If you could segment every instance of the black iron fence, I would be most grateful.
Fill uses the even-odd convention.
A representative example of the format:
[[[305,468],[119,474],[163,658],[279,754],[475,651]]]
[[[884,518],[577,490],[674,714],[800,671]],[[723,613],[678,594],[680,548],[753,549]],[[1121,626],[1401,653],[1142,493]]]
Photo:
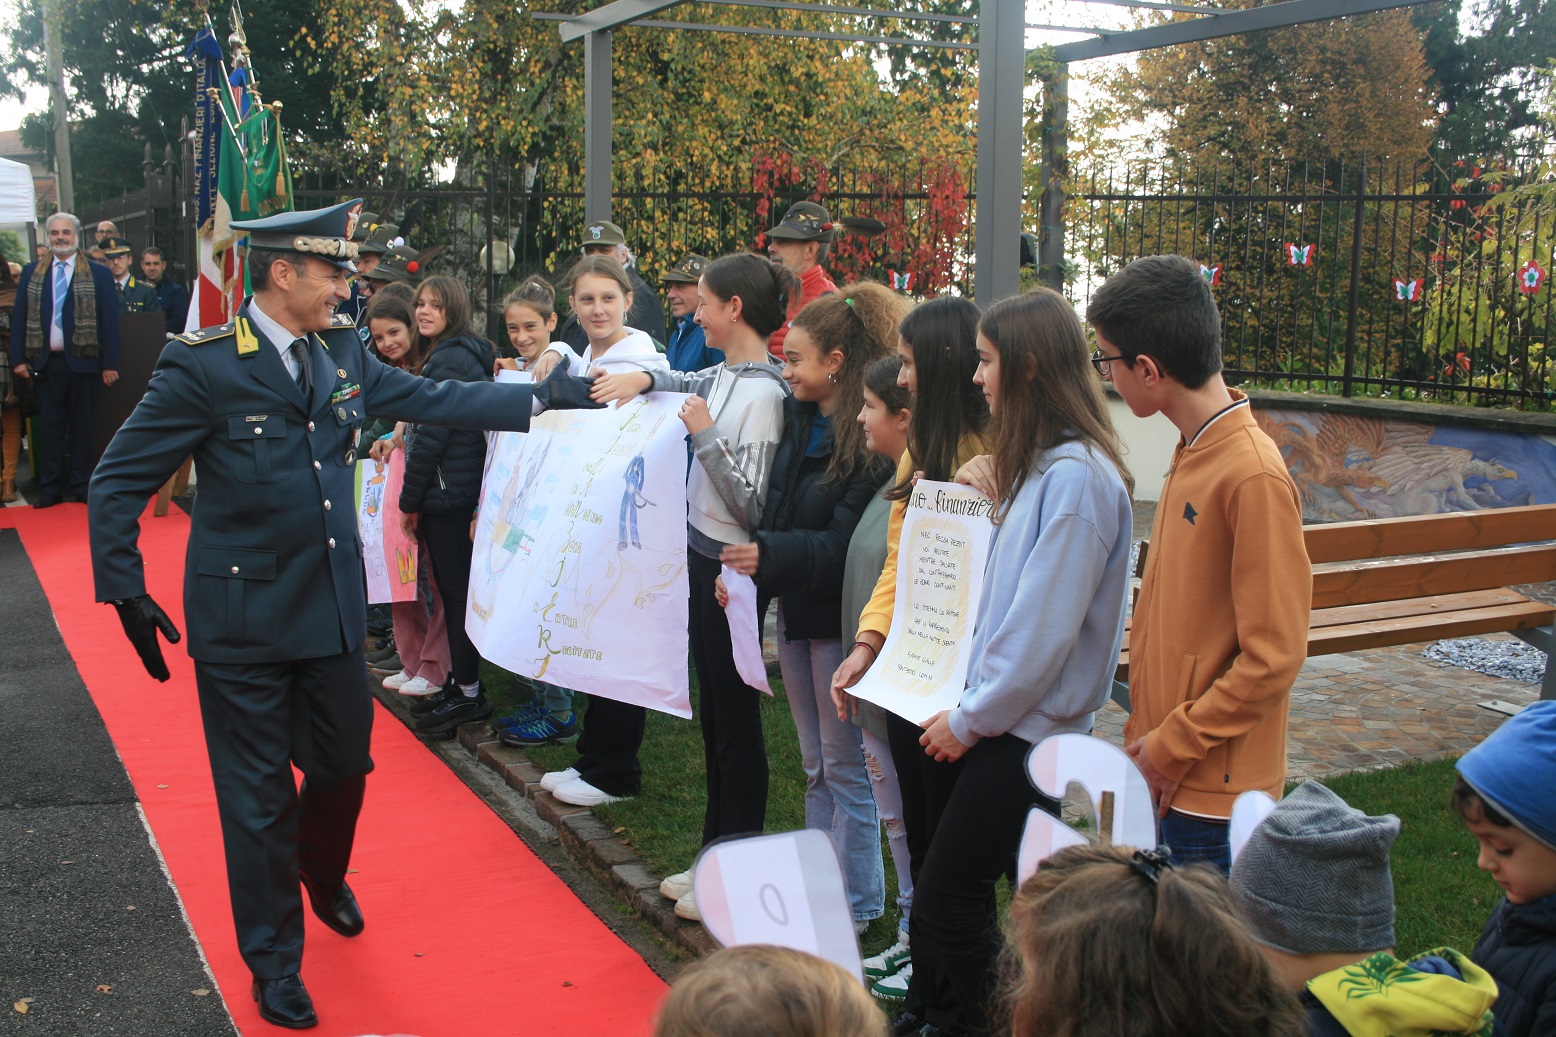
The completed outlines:
[[[1066,211],[1068,279],[1079,301],[1132,257],[1174,252],[1195,258],[1212,284],[1223,315],[1226,365],[1234,379],[1301,391],[1548,409],[1556,397],[1556,354],[1550,352],[1556,327],[1549,279],[1539,272],[1552,265],[1556,187],[1542,199],[1498,197],[1543,175],[1537,166],[1495,167],[1437,160],[1370,164],[1363,162],[1192,173],[1160,164],[1096,174],[1074,185]]]
[[[1549,410],[1556,398],[1556,319],[1547,267],[1556,267],[1556,186],[1535,163],[1508,167],[1429,159],[1192,171],[1157,163],[1073,177],[1065,210],[1066,287],[1080,306],[1109,274],[1140,254],[1179,253],[1198,259],[1212,283],[1224,318],[1226,366],[1236,380],[1295,390]],[[753,247],[790,202],[822,197],[836,218],[860,216],[873,224],[840,236],[827,263],[836,278],[873,277],[917,296],[948,292],[970,295],[974,191],[971,154],[927,164],[864,152],[824,168],[774,152],[687,173],[663,163],[619,161],[612,215],[625,228],[641,273],[651,284],[687,251],[712,256]],[[573,261],[584,221],[582,170],[559,162],[519,168],[490,162],[452,170],[452,182],[346,183],[322,171],[296,175],[296,204],[308,208],[359,195],[418,247],[443,246],[432,268],[465,279],[489,335],[497,337],[501,317],[492,303],[530,272],[560,281]],[[196,230],[180,184],[189,182],[187,162],[152,164],[148,154],[146,189],[82,212],[83,219],[113,218],[133,241],[162,246],[186,280],[192,273]],[[1544,197],[1521,197],[1544,177]]]

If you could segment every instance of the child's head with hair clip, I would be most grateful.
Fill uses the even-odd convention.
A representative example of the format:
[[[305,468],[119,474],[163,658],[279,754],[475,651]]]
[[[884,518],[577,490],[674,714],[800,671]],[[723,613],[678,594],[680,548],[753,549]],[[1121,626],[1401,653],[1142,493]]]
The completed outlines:
[[[723,949],[689,967],[675,982],[661,1008],[654,1032],[655,1037],[884,1037],[889,1031],[887,1019],[857,978],[830,962],[793,949],[764,945],[746,945]]]
[[[558,322],[555,305],[555,288],[539,275],[531,275],[504,298],[503,309],[504,324],[509,342],[526,364],[534,361],[546,348]]]
[[[1299,1037],[1304,1031],[1298,1004],[1280,983],[1239,918],[1226,883],[1214,870],[1200,866],[1174,867],[1162,854],[1089,844],[1063,849],[1041,864],[1015,895],[1010,910],[1015,962],[1010,970],[1009,1011],[1012,1037],[1139,1037],[1190,1034],[1200,1037]]]

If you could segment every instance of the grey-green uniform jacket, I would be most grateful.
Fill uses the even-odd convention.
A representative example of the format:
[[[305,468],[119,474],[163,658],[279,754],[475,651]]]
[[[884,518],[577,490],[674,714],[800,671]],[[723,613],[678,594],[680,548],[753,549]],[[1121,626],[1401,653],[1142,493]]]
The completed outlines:
[[[432,382],[385,365],[366,353],[348,317],[341,316],[312,343],[312,399],[306,400],[277,351],[249,322],[245,303],[234,323],[177,337],[165,346],[144,397],[110,444],[91,480],[89,523],[97,600],[108,601],[144,594],[143,562],[137,544],[140,518],[150,497],[189,454],[195,457],[199,482],[186,558],[185,601],[189,656],[215,663],[263,663],[322,657],[352,649],[365,638],[365,585],[354,498],[357,431],[367,414],[458,427],[527,432],[531,411],[531,387],[517,384]]]

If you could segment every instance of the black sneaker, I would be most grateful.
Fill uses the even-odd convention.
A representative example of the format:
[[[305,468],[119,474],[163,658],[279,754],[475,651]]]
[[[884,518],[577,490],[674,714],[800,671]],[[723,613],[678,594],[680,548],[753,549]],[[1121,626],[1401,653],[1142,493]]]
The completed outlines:
[[[461,724],[481,721],[491,717],[492,707],[483,694],[478,692],[475,696],[467,696],[455,686],[453,696],[442,705],[423,715],[416,725],[418,732],[431,735],[441,735],[450,733]]]
[[[409,711],[413,716],[421,717],[430,714],[440,707],[450,702],[453,697],[463,697],[462,693],[454,682],[450,681],[445,683],[441,689],[410,704]]]

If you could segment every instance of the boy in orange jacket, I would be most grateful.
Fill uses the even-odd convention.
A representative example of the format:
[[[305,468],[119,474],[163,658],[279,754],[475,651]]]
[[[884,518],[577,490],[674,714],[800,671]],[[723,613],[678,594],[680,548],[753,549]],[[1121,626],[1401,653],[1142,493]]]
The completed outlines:
[[[1204,860],[1229,871],[1228,821],[1234,801],[1245,790],[1260,789],[1279,799],[1286,774],[1286,735],[1289,691],[1306,656],[1312,573],[1304,545],[1299,497],[1276,445],[1256,425],[1246,395],[1228,388],[1221,377],[1221,323],[1209,285],[1194,262],[1176,255],[1139,258],[1105,282],[1087,306],[1098,348],[1092,361],[1137,417],[1163,413],[1182,434],[1155,513],[1149,554],[1129,636],[1132,712],[1125,729],[1125,747],[1146,776],[1161,818],[1161,838],[1179,860]]]

